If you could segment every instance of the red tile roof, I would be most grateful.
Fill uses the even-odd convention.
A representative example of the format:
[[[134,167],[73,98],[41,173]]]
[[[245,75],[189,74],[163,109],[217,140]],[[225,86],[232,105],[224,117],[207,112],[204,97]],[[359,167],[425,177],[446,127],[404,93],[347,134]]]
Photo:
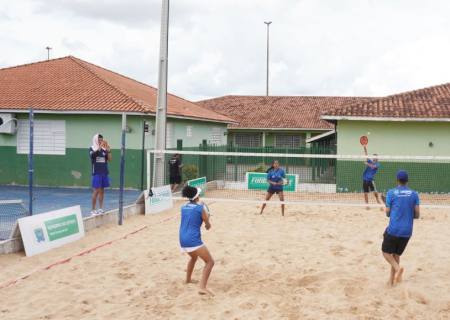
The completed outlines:
[[[382,98],[366,101],[362,103],[345,106],[341,108],[329,110],[323,113],[323,117],[331,120],[346,117],[386,118],[437,119],[450,118],[450,83],[440,85],[393,95]]]
[[[309,96],[226,96],[197,102],[197,103],[214,111],[235,119],[240,124],[232,124],[229,128],[265,128],[294,129],[321,129],[326,130],[335,128],[332,124],[320,118],[321,113],[326,110],[340,107],[346,105],[368,101],[374,98],[362,97],[331,97]]]
[[[71,56],[13,67],[0,69],[0,110],[9,110],[28,109],[31,105],[38,110],[59,111],[94,112],[117,112],[156,113],[157,90],[153,87]],[[168,94],[168,115],[229,123],[233,121],[229,118],[174,95]]]

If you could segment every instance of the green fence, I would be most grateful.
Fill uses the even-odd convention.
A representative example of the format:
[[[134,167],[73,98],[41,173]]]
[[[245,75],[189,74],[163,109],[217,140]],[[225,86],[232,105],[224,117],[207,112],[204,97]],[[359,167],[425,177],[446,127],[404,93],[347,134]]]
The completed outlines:
[[[409,186],[414,189],[420,192],[433,193],[450,193],[450,163],[443,163],[428,161],[407,162],[403,161],[380,161],[380,167],[375,177],[375,183],[378,191],[385,192],[396,185],[396,172],[401,169],[408,171],[409,175]],[[362,174],[365,168],[363,160],[357,161],[337,160],[336,175],[337,192],[361,192],[362,188]]]
[[[236,147],[228,145],[221,146],[211,145],[204,143],[196,147],[184,147],[180,144],[171,150],[176,151],[188,151],[223,152],[231,152],[248,153],[248,156],[202,155],[191,155],[183,154],[181,158],[183,165],[182,171],[183,181],[205,176],[208,181],[218,180],[237,181],[242,181],[243,177],[247,171],[258,172],[265,172],[270,166],[273,160],[279,160],[281,166],[289,173],[298,174],[301,182],[310,182],[335,183],[335,159],[290,158],[286,157],[264,156],[256,155],[262,153],[295,154],[327,154],[334,153],[336,149],[327,147],[298,148],[292,149],[286,148],[266,147],[254,148]],[[172,154],[166,154],[165,159],[165,163],[167,164]],[[166,183],[169,182],[168,168],[166,171]],[[299,174],[299,172],[302,169],[309,171],[305,174]],[[153,164],[153,153],[151,155]]]

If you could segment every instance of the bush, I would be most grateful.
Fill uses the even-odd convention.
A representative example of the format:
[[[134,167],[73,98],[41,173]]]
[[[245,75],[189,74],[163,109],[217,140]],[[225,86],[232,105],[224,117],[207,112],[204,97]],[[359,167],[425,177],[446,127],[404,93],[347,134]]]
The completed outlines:
[[[191,180],[194,179],[198,178],[198,173],[199,171],[197,166],[195,165],[189,164],[191,165],[187,165],[183,166],[183,172],[182,170],[183,176],[183,181]]]

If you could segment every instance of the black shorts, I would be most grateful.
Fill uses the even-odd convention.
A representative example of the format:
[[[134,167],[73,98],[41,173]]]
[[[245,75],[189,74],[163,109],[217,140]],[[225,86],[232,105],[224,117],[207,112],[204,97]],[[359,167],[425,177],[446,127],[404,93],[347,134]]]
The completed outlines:
[[[170,176],[169,180],[170,184],[180,184],[182,180],[181,177],[182,176]]]
[[[364,193],[368,193],[372,191],[376,191],[375,185],[373,181],[363,181],[363,189]]]
[[[405,249],[407,245],[410,238],[404,237],[399,237],[393,236],[389,234],[385,230],[383,237],[384,238],[382,244],[382,251],[385,253],[394,254],[400,256],[401,256]]]
[[[267,191],[269,193],[273,195],[274,194],[278,194],[283,192],[283,190],[275,190],[269,187]]]

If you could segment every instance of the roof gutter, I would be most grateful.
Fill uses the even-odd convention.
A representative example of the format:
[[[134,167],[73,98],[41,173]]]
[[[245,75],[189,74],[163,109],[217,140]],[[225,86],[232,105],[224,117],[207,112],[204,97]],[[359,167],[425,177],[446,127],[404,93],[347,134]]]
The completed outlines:
[[[354,116],[335,116],[325,115],[320,118],[328,121],[338,121],[342,120],[355,121],[385,121],[406,122],[450,122],[450,118],[416,118],[394,117],[376,117]]]
[[[34,114],[59,114],[82,115],[120,115],[124,113],[128,115],[147,116],[155,116],[155,113],[132,112],[114,111],[67,111],[45,110],[34,110]],[[218,123],[231,124],[236,124],[236,122],[221,120],[206,119],[202,118],[190,117],[180,116],[167,114],[167,118],[181,119],[198,121]],[[0,109],[0,113],[29,113],[29,110],[25,109]]]
[[[318,140],[319,140],[328,136],[335,134],[337,132],[334,130],[330,130],[332,131],[326,132],[325,133],[309,138],[310,139],[306,139],[306,143],[310,143],[315,141]]]

